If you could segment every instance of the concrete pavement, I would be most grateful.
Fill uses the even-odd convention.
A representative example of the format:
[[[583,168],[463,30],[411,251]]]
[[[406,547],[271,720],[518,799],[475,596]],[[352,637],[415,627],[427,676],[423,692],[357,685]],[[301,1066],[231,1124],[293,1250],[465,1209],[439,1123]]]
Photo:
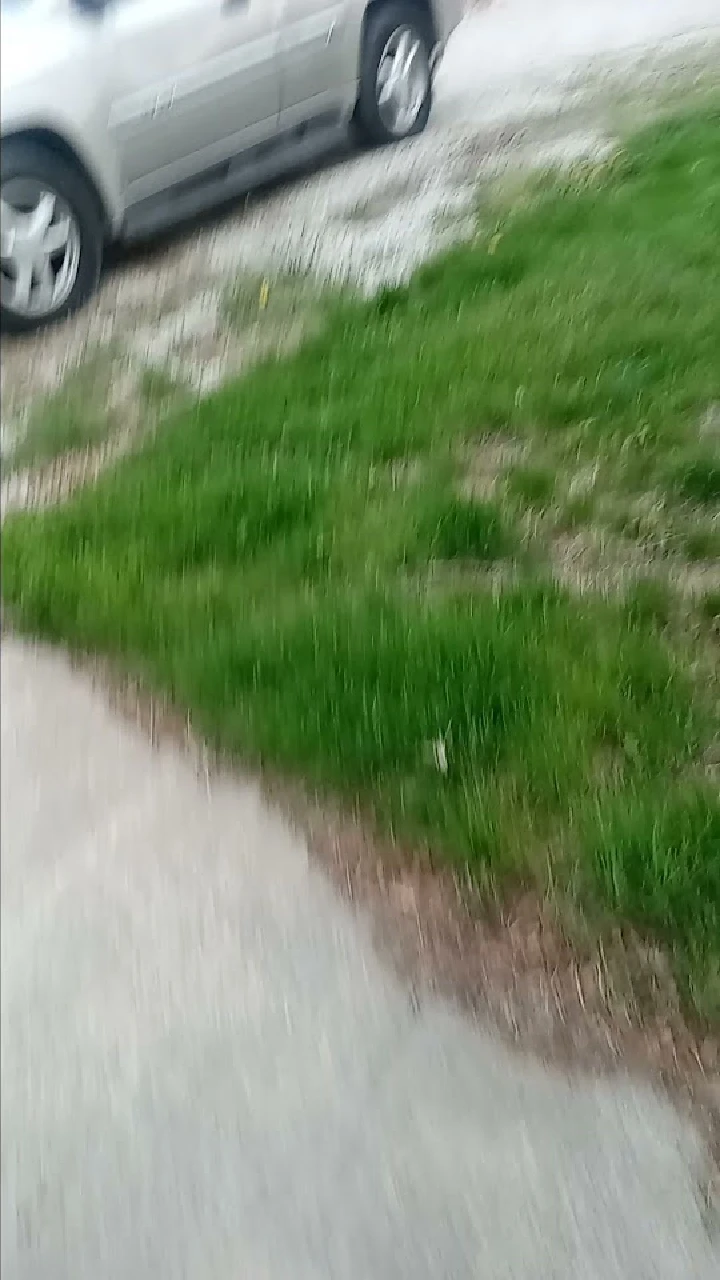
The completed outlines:
[[[695,1189],[701,1156],[698,1140],[665,1103],[631,1082],[573,1082],[512,1056],[494,1039],[439,1003],[416,1005],[374,954],[365,925],[332,892],[282,819],[267,811],[253,783],[198,777],[190,760],[170,745],[154,751],[139,731],[119,720],[64,659],[8,639],[2,652],[2,1277],[12,1280],[579,1280],[718,1280],[720,1252],[705,1232]]]

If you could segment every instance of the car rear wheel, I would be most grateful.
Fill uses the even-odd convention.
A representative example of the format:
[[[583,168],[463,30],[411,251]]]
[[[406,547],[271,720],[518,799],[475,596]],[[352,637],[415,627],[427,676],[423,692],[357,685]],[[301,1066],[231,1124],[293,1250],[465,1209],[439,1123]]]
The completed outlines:
[[[366,27],[362,53],[359,96],[353,120],[357,132],[364,141],[377,144],[388,143],[419,134],[427,124],[432,104],[431,50],[432,35],[422,11],[413,5],[404,3],[391,3],[370,11]]]
[[[0,311],[3,329],[13,332],[25,332],[58,320],[83,305],[96,289],[100,274],[104,243],[102,215],[96,199],[81,173],[62,157],[35,143],[9,140],[3,144],[0,189]]]

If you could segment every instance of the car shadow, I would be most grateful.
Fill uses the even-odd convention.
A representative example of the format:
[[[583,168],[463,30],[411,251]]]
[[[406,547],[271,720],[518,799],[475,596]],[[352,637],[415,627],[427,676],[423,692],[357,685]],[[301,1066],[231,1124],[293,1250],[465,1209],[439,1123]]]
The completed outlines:
[[[306,163],[290,164],[276,177],[250,190],[243,195],[232,197],[190,218],[181,220],[156,235],[127,242],[119,241],[108,246],[103,267],[103,275],[125,266],[136,265],[152,265],[194,233],[207,232],[220,227],[228,217],[286,191],[302,180],[335,170],[350,159],[362,153],[350,138],[341,138],[324,156]]]

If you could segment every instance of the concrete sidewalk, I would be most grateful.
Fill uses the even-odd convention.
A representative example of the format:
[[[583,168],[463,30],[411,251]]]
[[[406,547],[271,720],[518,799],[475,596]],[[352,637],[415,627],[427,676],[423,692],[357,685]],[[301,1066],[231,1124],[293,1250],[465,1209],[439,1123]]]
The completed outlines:
[[[720,1255],[705,1233],[694,1189],[700,1147],[667,1106],[632,1084],[574,1083],[512,1058],[495,1040],[438,1003],[417,1008],[375,957],[364,927],[308,863],[306,851],[250,784],[198,779],[189,760],[171,748],[154,751],[61,659],[6,640],[2,659],[2,1280],[542,1280],[717,1280]]]

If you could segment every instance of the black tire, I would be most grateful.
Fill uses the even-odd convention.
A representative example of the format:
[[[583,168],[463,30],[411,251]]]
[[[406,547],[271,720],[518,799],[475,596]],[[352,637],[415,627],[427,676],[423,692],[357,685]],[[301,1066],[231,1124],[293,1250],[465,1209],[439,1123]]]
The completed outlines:
[[[100,278],[105,242],[104,216],[96,195],[78,168],[64,158],[43,145],[30,141],[8,139],[1,148],[0,189],[11,179],[31,179],[46,185],[68,205],[78,228],[80,243],[80,254],[76,277],[69,295],[57,309],[39,316],[31,316],[15,311],[4,303],[0,304],[0,323],[4,331],[14,333],[29,332],[56,322],[82,307],[95,292]]]
[[[390,1],[371,10],[367,19],[360,62],[359,93],[353,119],[353,130],[359,141],[367,145],[384,145],[420,134],[427,125],[432,106],[432,80],[430,69],[433,36],[430,22],[421,9],[402,0]],[[377,81],[382,55],[393,33],[403,27],[408,27],[421,40],[427,62],[428,75],[426,96],[412,125],[403,134],[390,131],[382,121],[377,98]]]

